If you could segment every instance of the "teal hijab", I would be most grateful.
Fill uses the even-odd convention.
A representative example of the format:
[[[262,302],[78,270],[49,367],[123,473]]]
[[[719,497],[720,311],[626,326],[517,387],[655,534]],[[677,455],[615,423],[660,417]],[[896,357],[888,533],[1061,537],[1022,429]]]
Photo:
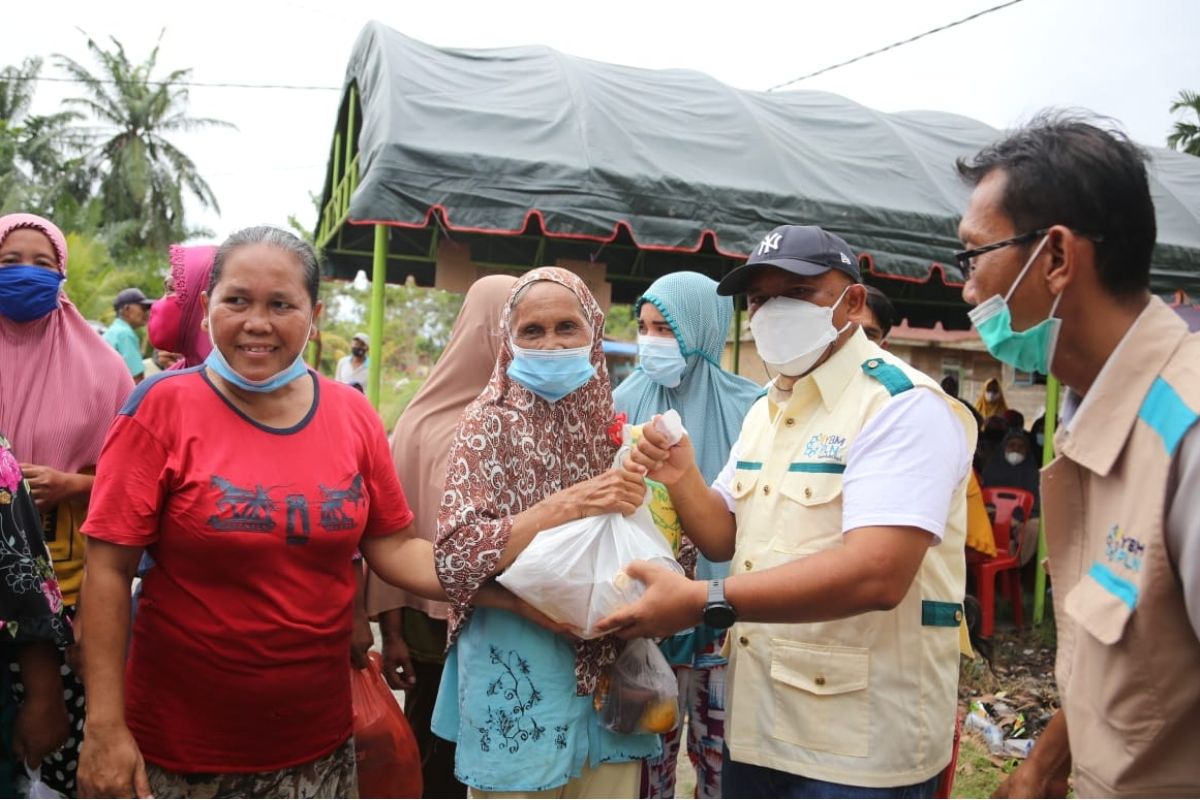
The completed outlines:
[[[750,380],[722,370],[720,362],[733,314],[732,298],[716,295],[716,281],[698,273],[685,271],[670,274],[656,280],[635,304],[634,314],[639,314],[643,303],[653,303],[672,328],[687,363],[680,385],[669,389],[653,382],[639,366],[614,392],[614,404],[617,412],[627,413],[630,424],[646,423],[655,415],[673,408],[679,413],[692,441],[699,469],[706,481],[711,483],[721,471],[740,432],[744,417],[763,389]],[[727,564],[715,565],[701,557],[697,569],[697,578],[723,577],[728,571]]]

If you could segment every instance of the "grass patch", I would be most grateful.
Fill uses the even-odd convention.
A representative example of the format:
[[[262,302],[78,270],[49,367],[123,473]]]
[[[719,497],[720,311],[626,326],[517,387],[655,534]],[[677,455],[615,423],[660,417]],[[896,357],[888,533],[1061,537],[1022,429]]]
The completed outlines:
[[[972,735],[964,732],[960,744],[959,754],[951,796],[955,798],[990,798],[1004,779],[1015,769],[1018,762],[1012,759],[999,759],[991,755],[984,744]]]

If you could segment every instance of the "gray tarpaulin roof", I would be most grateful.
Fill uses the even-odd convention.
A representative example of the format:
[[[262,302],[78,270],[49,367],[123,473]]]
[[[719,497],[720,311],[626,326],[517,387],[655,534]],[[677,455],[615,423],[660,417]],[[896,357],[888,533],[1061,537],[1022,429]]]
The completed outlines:
[[[374,22],[359,35],[347,71],[347,87],[356,86],[362,107],[358,142],[359,183],[349,202],[349,224],[379,222],[416,229],[443,223],[450,232],[520,233],[534,220],[544,236],[614,241],[624,225],[638,249],[696,252],[710,235],[709,251],[732,257],[746,256],[770,228],[781,223],[816,223],[840,233],[859,251],[872,257],[874,273],[926,282],[935,264],[943,264],[944,281],[962,280],[950,254],[959,247],[955,231],[969,193],[954,171],[955,157],[972,155],[1001,134],[981,122],[953,114],[929,111],[882,113],[829,93],[808,91],[769,93],[734,89],[696,71],[641,69],[596,62],[537,46],[474,50],[432,47]],[[1200,286],[1200,159],[1155,148],[1151,184],[1159,216],[1160,243],[1155,260],[1158,287]]]

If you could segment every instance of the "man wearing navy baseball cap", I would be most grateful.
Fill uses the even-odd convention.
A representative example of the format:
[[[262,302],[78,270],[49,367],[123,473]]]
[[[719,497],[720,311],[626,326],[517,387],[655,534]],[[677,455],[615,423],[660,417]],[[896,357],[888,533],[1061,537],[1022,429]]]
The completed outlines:
[[[143,379],[145,370],[141,348],[141,341],[136,331],[145,326],[149,315],[149,307],[153,304],[139,288],[131,287],[121,291],[116,295],[113,306],[117,316],[103,334],[103,338],[121,355],[135,383],[139,383]]]
[[[968,411],[931,379],[870,342],[857,323],[867,302],[855,254],[843,239],[816,226],[784,225],[765,235],[746,262],[719,282],[720,294],[745,294],[758,353],[777,375],[747,416],[725,469],[710,487],[699,474],[688,438],[671,448],[653,425],[647,425],[627,465],[666,485],[687,535],[711,561],[733,559],[729,578],[701,583],[649,564],[632,564],[626,571],[648,586],[641,600],[600,623],[623,637],[666,635],[704,622],[714,627],[732,627],[723,788],[731,796],[786,797],[932,797],[950,760],[956,711],[966,518],[965,493],[976,430]]]

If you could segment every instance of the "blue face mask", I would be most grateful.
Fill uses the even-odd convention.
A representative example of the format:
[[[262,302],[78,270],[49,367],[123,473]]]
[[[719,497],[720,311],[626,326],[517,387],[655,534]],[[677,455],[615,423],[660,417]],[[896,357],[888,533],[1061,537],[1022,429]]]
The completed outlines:
[[[59,307],[59,291],[65,277],[57,271],[30,265],[14,265],[0,268],[0,314],[16,322],[29,322],[45,316]]]
[[[205,365],[210,368],[226,381],[242,390],[259,393],[266,393],[274,391],[307,374],[307,369],[301,353],[290,366],[270,378],[258,381],[247,379],[232,368],[215,344],[205,361]]]
[[[1062,295],[1056,297],[1051,307],[1049,317],[1031,328],[1019,332],[1012,329],[1011,313],[1008,302],[1046,243],[1048,235],[1038,245],[1004,297],[995,295],[971,310],[969,316],[986,348],[997,359],[1023,371],[1049,374],[1056,346],[1061,320],[1054,316]]]
[[[674,388],[680,385],[687,363],[676,338],[639,335],[637,340],[640,366],[650,380],[665,388]]]
[[[512,344],[514,357],[506,372],[509,377],[530,391],[549,402],[554,403],[583,386],[597,374],[595,368],[590,361],[591,344],[578,348],[550,350],[542,350],[521,348]]]

